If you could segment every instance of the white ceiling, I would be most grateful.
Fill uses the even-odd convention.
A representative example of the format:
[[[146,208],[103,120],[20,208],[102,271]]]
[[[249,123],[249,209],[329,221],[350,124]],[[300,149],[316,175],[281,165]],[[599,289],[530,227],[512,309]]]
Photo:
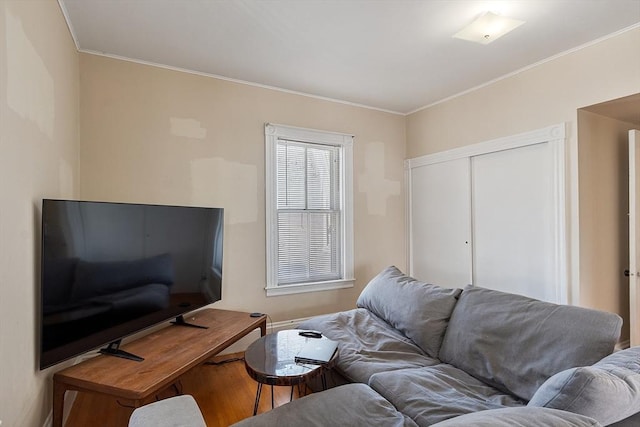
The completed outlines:
[[[534,0],[512,1],[445,0],[59,0],[79,50],[161,65],[405,114],[464,92],[527,67],[640,23],[640,0]],[[527,22],[514,31],[488,45],[475,44],[451,37],[486,9]]]

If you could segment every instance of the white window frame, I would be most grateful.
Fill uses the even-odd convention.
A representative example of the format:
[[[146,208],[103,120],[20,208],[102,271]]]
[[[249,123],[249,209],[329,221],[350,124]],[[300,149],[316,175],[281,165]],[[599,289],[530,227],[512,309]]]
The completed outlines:
[[[267,123],[265,127],[265,160],[266,238],[266,296],[273,296],[353,287],[355,281],[354,276],[353,235],[353,135],[287,126]],[[340,164],[341,184],[341,217],[343,233],[341,237],[342,253],[342,278],[337,280],[288,284],[278,285],[278,234],[277,211],[277,160],[276,153],[278,140],[286,140],[335,146],[341,148],[342,160]]]

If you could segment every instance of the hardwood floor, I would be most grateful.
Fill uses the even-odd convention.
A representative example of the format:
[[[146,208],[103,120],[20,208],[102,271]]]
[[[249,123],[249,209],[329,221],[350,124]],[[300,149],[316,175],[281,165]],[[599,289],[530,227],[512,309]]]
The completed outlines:
[[[245,418],[252,416],[257,384],[246,372],[242,358],[243,354],[239,353],[212,360],[217,364],[203,365],[182,376],[177,386],[183,394],[191,394],[198,403],[208,427],[226,427]],[[126,427],[133,408],[124,407],[112,398],[94,394],[78,393],[65,426],[70,427],[102,426],[107,427]],[[274,387],[274,402],[276,407],[289,402],[291,388],[287,387]],[[258,413],[271,410],[271,388],[264,385]],[[178,394],[173,387],[161,392],[158,398],[167,398]],[[294,398],[298,397],[297,387],[294,391]]]

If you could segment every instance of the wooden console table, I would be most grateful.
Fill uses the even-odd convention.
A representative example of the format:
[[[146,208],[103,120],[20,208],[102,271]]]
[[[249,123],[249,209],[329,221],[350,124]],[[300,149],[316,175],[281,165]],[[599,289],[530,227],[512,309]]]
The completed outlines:
[[[145,359],[142,363],[110,356],[101,355],[55,373],[53,377],[53,427],[62,427],[65,391],[71,390],[108,395],[118,399],[120,403],[137,407],[147,403],[154,394],[175,383],[179,377],[194,367],[198,366],[255,329],[259,328],[263,337],[266,333],[266,315],[254,318],[247,313],[214,309],[204,309],[185,316],[188,322],[210,327],[206,330],[180,326],[168,326],[122,346],[123,350],[139,355]]]

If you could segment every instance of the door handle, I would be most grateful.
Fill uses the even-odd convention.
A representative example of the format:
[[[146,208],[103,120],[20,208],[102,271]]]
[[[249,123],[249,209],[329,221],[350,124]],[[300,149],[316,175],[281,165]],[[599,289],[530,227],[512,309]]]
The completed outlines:
[[[627,269],[625,270],[624,271],[624,276],[628,277],[633,276],[636,274],[632,273]]]

